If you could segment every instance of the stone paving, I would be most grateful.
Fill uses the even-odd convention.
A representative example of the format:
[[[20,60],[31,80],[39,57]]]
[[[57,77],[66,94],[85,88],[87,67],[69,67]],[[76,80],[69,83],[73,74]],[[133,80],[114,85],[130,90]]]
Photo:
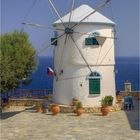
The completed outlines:
[[[132,111],[125,111],[127,112],[122,111],[112,112],[107,116],[101,116],[101,114],[97,114],[93,113],[89,114],[83,114],[83,115],[79,117],[77,115],[76,117],[74,113],[61,113],[55,116],[51,115],[51,112],[50,112],[46,114],[40,113],[36,113],[34,112],[36,111],[27,109],[22,111],[13,112],[5,112],[5,118],[3,114],[0,126],[1,128],[1,140],[138,140],[140,135],[139,131],[139,127],[138,123],[139,119],[138,114],[138,108],[134,108],[136,109]]]

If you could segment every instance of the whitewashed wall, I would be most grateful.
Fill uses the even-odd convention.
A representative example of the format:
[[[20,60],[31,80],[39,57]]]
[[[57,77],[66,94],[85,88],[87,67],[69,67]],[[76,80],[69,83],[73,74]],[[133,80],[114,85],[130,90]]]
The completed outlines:
[[[55,60],[54,62],[55,70],[59,70],[63,69],[64,73],[60,75],[59,74],[58,81],[56,81],[54,77],[53,94],[53,101],[57,103],[66,104],[70,104],[73,97],[80,99],[83,103],[84,105],[91,106],[100,106],[100,99],[106,95],[111,95],[115,98],[115,85],[114,64],[115,64],[114,57],[114,40],[112,39],[107,38],[105,42],[102,46],[95,48],[89,46],[85,46],[85,38],[89,36],[87,35],[83,35],[74,33],[73,36],[74,39],[81,50],[86,59],[91,66],[93,71],[96,71],[100,73],[102,77],[101,82],[101,93],[99,96],[89,95],[89,82],[86,77],[90,74],[90,72],[84,62],[77,49],[69,37],[65,47],[64,52],[62,59],[61,66],[59,66],[62,53],[62,50],[65,36],[64,36],[58,40],[58,46],[56,46],[55,51]],[[83,24],[77,27],[75,30],[81,32],[85,32],[90,33],[91,31],[95,31],[100,32],[102,36],[107,36],[112,37],[112,29],[113,27],[105,25],[99,25],[91,24],[87,23],[89,24]],[[96,64],[98,55],[100,51],[101,48],[100,58],[99,56],[98,64],[100,64],[100,66],[95,67],[94,65]],[[110,49],[109,53],[107,55],[104,60],[105,61],[102,61],[109,49]],[[61,24],[57,27],[62,28]],[[59,32],[59,35],[63,33]],[[82,86],[79,85],[82,84]],[[115,99],[114,102],[115,104]]]

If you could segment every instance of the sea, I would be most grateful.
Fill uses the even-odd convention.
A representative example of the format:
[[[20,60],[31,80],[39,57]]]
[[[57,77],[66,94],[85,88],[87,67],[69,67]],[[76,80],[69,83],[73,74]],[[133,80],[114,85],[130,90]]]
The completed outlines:
[[[116,57],[115,59],[116,63],[115,67],[116,73],[115,80],[116,78],[116,90],[120,91],[124,90],[124,84],[127,79],[130,83],[131,81],[132,86],[132,90],[136,91],[140,90],[139,77],[139,62],[140,58],[138,57]],[[31,78],[32,78],[32,82],[28,85],[22,85],[18,88],[21,89],[48,89],[52,90],[53,86],[53,77],[47,75],[47,67],[49,67],[53,68],[53,57],[47,57],[41,56],[43,57],[38,57],[37,62],[38,60],[38,66],[36,70],[32,75]]]

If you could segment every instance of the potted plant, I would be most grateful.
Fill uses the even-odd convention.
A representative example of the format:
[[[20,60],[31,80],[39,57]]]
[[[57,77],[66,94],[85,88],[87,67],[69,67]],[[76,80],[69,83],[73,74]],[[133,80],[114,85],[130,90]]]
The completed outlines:
[[[109,112],[109,108],[110,98],[107,96],[106,96],[102,98],[101,103],[101,111],[103,116],[106,116]]]
[[[37,104],[36,107],[36,112],[42,112],[42,109],[40,104]]]
[[[76,113],[76,105],[79,100],[76,98],[72,98],[72,105],[71,103],[72,107],[73,105],[74,113]]]
[[[76,104],[76,112],[77,116],[79,116],[83,114],[84,110],[83,111],[83,106],[81,101],[78,101]]]
[[[58,104],[54,104],[51,106],[51,110],[53,114],[53,115],[57,115],[60,111],[60,108]]]
[[[109,106],[112,106],[113,102],[113,96],[109,95],[111,96],[107,96],[107,97],[109,101],[109,104],[108,102]]]

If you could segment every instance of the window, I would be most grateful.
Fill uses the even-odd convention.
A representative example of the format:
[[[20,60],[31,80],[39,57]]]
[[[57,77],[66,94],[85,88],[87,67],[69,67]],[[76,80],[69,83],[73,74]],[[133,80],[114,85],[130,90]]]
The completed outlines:
[[[89,94],[100,94],[100,79],[89,79]]]
[[[57,46],[57,38],[51,38],[51,45],[53,45]]]
[[[100,82],[101,76],[98,72],[94,72],[92,73],[88,76],[89,82],[89,94],[92,95],[97,94],[95,95],[100,94]]]
[[[95,37],[87,37],[89,38],[85,38],[85,45],[99,45],[99,43]]]

